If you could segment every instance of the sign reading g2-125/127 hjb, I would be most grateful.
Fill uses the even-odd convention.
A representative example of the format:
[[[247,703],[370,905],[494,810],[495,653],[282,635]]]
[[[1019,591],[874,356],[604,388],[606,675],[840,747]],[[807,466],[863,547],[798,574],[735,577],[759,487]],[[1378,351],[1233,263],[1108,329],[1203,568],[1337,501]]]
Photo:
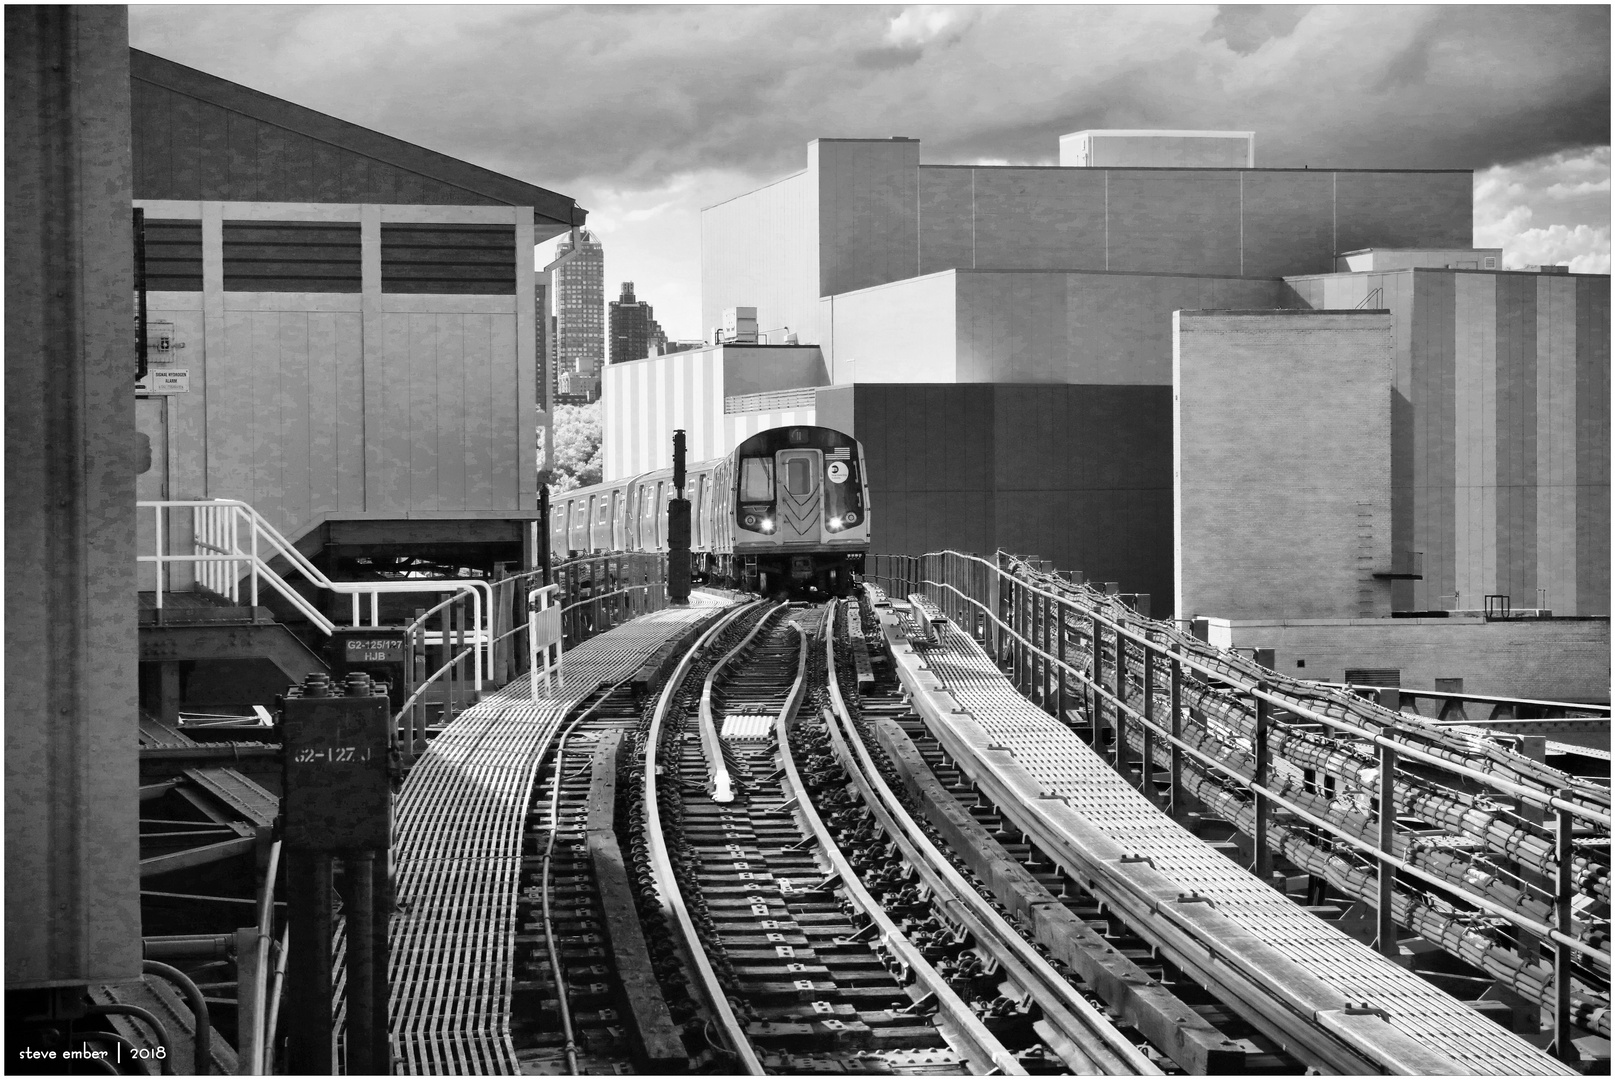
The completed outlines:
[[[400,638],[371,638],[349,637],[344,640],[345,658],[349,664],[362,663],[385,663],[402,661],[404,656],[404,641]]]

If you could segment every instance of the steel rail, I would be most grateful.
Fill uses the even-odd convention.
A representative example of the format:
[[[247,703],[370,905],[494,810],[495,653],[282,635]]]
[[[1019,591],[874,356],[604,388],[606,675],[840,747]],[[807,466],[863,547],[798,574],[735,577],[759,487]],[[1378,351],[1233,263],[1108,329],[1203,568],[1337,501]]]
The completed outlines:
[[[680,944],[690,960],[701,992],[731,1045],[742,1069],[749,1075],[764,1075],[764,1068],[734,1011],[701,943],[674,871],[661,826],[657,782],[661,768],[657,761],[661,727],[694,663],[717,635],[748,612],[765,602],[759,599],[723,616],[696,641],[677,665],[659,697],[645,738],[645,762],[642,778],[648,848],[658,894],[681,936]]]
[[[775,731],[786,779],[796,796],[795,809],[811,832],[846,893],[848,901],[870,918],[880,931],[880,941],[905,966],[928,995],[933,995],[949,1026],[941,1027],[945,1039],[957,1046],[979,1076],[999,1071],[1007,1075],[1026,1075],[1026,1071],[912,943],[866,887],[813,806],[789,748],[789,731],[796,710],[792,707],[789,718],[785,709],[776,718]],[[802,635],[800,646],[801,667],[805,672],[809,647],[806,633]],[[833,665],[827,675],[833,687],[834,673]]]
[[[1015,760],[1014,750],[997,745],[970,715],[952,717],[935,698],[947,689],[926,686],[899,665],[901,676],[919,704],[947,719],[929,724],[935,738],[1001,812],[1045,852],[1058,857],[1137,930],[1144,932],[1174,963],[1239,1007],[1242,1015],[1309,1064],[1347,1074],[1390,1072],[1449,1074],[1461,1069],[1460,1063],[1447,1055],[1434,1053],[1374,1015],[1365,1014],[1341,992],[1216,909],[1206,898],[1182,892],[1182,885],[1109,838],[1095,835],[1084,819]],[[989,760],[994,753],[1010,760]]]
[[[1007,975],[1042,1009],[1045,1019],[1066,1039],[1068,1048],[1053,1047],[1066,1064],[1083,1075],[1161,1075],[1161,1071],[1038,953],[959,872],[915,822],[880,773],[865,742],[857,732],[835,678],[834,636],[826,633],[831,708],[826,709],[830,738],[852,781],[885,830],[931,889],[938,907],[951,913],[1004,968]]]
[[[702,748],[708,764],[712,800],[719,803],[731,803],[734,798],[732,781],[722,754],[722,746],[712,709],[712,697],[715,679],[758,636],[773,617],[789,609],[788,603],[781,603],[764,614],[743,640],[712,666],[704,680],[699,707],[699,729]]]

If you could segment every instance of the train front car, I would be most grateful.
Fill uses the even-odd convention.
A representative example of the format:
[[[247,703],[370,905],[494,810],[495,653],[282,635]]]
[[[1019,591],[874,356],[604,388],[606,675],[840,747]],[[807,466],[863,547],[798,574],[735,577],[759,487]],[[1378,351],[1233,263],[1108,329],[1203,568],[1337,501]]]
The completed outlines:
[[[847,596],[851,589],[853,572],[861,573],[869,542],[869,505],[862,448],[856,439],[832,429],[814,426],[793,426],[765,430],[743,441],[731,455],[734,517],[733,555],[743,569],[746,585],[766,594],[785,593],[801,597]]]

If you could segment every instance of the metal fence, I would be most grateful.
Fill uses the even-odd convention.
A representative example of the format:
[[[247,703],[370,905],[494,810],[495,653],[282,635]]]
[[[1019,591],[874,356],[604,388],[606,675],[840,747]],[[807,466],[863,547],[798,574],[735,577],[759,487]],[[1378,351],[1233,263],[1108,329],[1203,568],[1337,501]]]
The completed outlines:
[[[1164,810],[1181,815],[1193,802],[1232,823],[1251,840],[1254,873],[1272,882],[1276,853],[1304,872],[1321,900],[1322,883],[1373,908],[1377,946],[1395,957],[1397,924],[1411,929],[1504,984],[1554,1018],[1556,1053],[1574,1061],[1573,1022],[1608,1037],[1609,1025],[1609,854],[1611,811],[1609,788],[1574,778],[1484,737],[1400,712],[1349,690],[1290,678],[1185,634],[1177,623],[1148,619],[1117,596],[1059,575],[1045,564],[1000,553],[992,559],[951,551],[915,556],[871,555],[869,578],[897,598],[921,594],[986,648],[1024,697],[1074,728]],[[1165,766],[1166,790],[1157,789],[1156,769]]]

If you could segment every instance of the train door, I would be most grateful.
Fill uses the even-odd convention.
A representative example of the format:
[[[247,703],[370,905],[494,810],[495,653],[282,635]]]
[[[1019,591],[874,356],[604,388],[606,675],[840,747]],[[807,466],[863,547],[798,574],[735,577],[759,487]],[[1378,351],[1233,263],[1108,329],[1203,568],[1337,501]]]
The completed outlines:
[[[664,491],[667,485],[662,481],[658,481],[654,488],[651,504],[652,524],[653,534],[655,538],[655,550],[659,551],[664,550],[666,536]]]
[[[624,499],[623,490],[614,488],[611,494],[611,502],[610,519],[611,527],[610,550],[619,551],[623,549],[624,531],[623,523]]]
[[[702,549],[704,540],[703,517],[705,506],[706,479],[703,475],[695,481],[691,509],[691,526],[692,536],[691,543],[692,549]]]
[[[585,552],[588,548],[587,524],[587,500],[576,498],[568,501],[568,552]]]
[[[816,449],[791,448],[776,453],[776,488],[778,523],[778,538],[781,543],[820,541],[820,503],[822,468],[822,452]]]

